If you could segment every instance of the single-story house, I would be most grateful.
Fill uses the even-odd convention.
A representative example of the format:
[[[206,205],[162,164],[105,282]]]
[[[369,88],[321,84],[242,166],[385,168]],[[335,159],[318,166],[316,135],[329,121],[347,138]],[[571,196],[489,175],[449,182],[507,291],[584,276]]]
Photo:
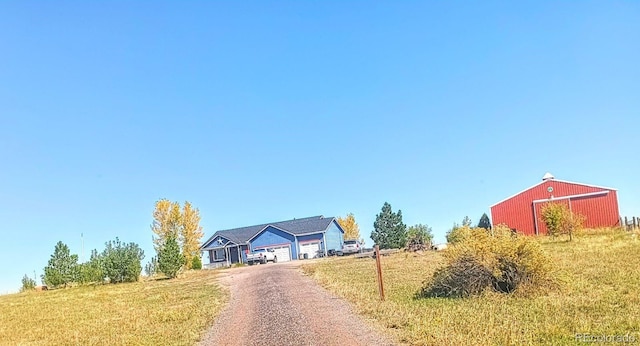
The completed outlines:
[[[344,239],[344,231],[334,217],[315,216],[306,218],[289,220],[233,229],[216,231],[201,247],[201,252],[208,255],[208,261],[203,259],[203,268],[213,268],[221,266],[228,266],[235,263],[244,263],[248,252],[258,249],[273,249],[279,263],[302,258],[312,258],[327,254],[327,250],[341,250]]]

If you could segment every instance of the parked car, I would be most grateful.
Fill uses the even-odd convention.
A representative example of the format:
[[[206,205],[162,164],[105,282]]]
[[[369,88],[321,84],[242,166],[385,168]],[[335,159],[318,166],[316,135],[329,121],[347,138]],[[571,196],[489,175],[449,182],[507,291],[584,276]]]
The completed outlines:
[[[265,264],[270,261],[277,264],[277,257],[275,254],[273,249],[257,249],[250,253],[246,255],[247,264],[252,265],[256,263],[260,263]]]
[[[361,252],[362,247],[358,240],[345,240],[342,249],[342,254],[350,254],[357,253]]]

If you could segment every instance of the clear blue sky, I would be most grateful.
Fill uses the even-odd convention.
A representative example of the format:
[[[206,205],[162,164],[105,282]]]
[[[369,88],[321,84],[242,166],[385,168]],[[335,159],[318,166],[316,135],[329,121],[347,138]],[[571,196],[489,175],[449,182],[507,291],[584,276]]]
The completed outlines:
[[[200,209],[206,238],[216,230],[313,215],[338,216],[353,212],[366,239],[370,234],[375,216],[385,201],[402,210],[406,224],[427,223],[440,242],[448,228],[468,214],[475,222],[494,203],[539,181],[547,170],[560,179],[617,187],[622,215],[640,215],[639,153],[640,145],[640,3],[636,2],[442,2],[288,1],[162,2],[44,2],[12,1],[0,5],[0,293],[17,290],[23,274],[40,275],[59,239],[80,255],[83,232],[86,255],[115,237],[140,244],[149,259],[153,254],[150,227],[154,202],[161,198],[191,202]]]

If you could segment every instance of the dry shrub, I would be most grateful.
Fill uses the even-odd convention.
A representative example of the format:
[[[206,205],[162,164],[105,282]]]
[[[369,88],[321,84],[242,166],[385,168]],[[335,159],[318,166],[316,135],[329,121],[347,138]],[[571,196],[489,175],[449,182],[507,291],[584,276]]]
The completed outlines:
[[[548,287],[552,277],[551,272],[552,268],[550,260],[537,243],[533,239],[512,232],[506,226],[498,226],[491,231],[481,228],[469,229],[468,233],[464,239],[450,247],[445,253],[446,263],[443,267],[436,271],[432,279],[424,282],[422,289],[418,292],[417,297],[465,297],[479,294],[489,288],[501,293],[511,293],[524,286]]]

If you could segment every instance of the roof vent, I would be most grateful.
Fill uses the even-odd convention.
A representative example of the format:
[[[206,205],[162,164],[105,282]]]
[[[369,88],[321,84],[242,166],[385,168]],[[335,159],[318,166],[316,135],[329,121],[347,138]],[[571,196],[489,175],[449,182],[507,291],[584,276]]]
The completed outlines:
[[[543,177],[542,180],[544,181],[552,179],[556,179],[555,178],[551,173],[547,172]]]

